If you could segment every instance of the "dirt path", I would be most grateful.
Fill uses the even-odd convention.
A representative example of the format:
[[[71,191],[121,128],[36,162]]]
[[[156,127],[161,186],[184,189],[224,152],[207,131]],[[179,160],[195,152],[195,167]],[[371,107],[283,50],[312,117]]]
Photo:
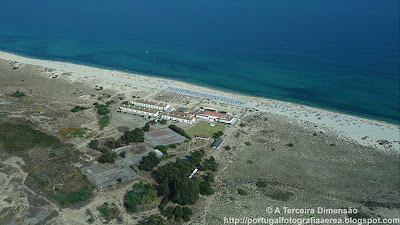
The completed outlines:
[[[21,167],[21,166],[15,163],[11,163],[6,161],[2,163],[12,166],[17,169],[21,175],[22,179],[23,178],[21,183],[22,187],[36,197],[40,198],[44,200],[49,203],[52,207],[52,208],[58,212],[60,211],[60,210],[57,205],[52,202],[43,196],[36,193],[32,190],[29,187],[25,186],[25,182],[29,173],[26,173]]]

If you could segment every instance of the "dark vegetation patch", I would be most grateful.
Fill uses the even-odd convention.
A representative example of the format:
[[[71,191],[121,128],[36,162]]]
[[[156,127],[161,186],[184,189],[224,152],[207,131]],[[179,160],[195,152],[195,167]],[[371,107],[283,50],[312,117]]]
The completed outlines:
[[[0,124],[0,140],[2,143],[2,147],[8,152],[14,154],[18,154],[25,151],[35,147],[52,147],[56,148],[61,146],[60,140],[53,136],[51,136],[39,130],[35,129],[32,123],[28,122],[7,122]]]
[[[17,98],[25,96],[25,93],[21,91],[18,91],[11,93],[11,96],[14,97],[19,97]]]
[[[141,182],[133,185],[132,190],[128,191],[126,195],[124,197],[124,205],[127,211],[132,213],[134,212],[138,212],[140,206],[146,205],[151,203],[152,202],[157,199],[157,192],[156,188],[152,185],[147,183],[145,184]]]
[[[75,150],[73,144],[64,144],[57,138],[35,128],[34,124],[28,121],[11,121],[0,124],[0,141],[5,151],[3,157],[15,155],[23,158],[25,164],[22,169],[29,174],[24,184],[37,193],[46,196],[51,195],[61,203],[68,205],[73,204],[80,201],[75,200],[91,197],[87,192],[94,187],[81,172],[79,169],[75,168],[72,164],[78,162],[80,155],[79,151]]]
[[[183,129],[173,124],[172,123],[169,127],[169,128],[185,137],[189,139],[189,140],[192,139]]]
[[[73,204],[87,200],[88,198],[92,196],[92,192],[91,190],[92,188],[88,186],[83,186],[82,188],[74,191],[70,191],[57,188],[55,189],[55,193],[50,193],[50,197],[57,200],[61,205],[72,204]]]
[[[238,189],[238,194],[241,195],[247,195],[248,194],[246,190],[242,189]]]
[[[82,111],[88,109],[88,107],[80,106],[75,106],[72,110],[71,108],[71,112],[77,112]]]
[[[110,204],[106,202],[104,202],[104,204],[98,207],[97,208],[103,217],[108,221],[118,218],[120,212],[115,203]]]
[[[164,211],[164,215],[168,218],[166,219],[170,220],[174,219],[177,222],[181,222],[182,218],[185,222],[188,222],[190,219],[191,214],[192,216],[192,209],[188,207],[182,207],[178,205],[174,206],[176,207],[167,207]]]
[[[271,197],[273,199],[281,201],[288,201],[291,196],[293,196],[293,193],[289,192],[285,192],[280,190],[278,191],[277,191],[269,195],[269,197]]]

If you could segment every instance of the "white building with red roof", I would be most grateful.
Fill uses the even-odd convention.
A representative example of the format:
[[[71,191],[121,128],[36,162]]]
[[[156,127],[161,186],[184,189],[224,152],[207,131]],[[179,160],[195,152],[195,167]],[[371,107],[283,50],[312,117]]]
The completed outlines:
[[[224,112],[220,112],[214,109],[205,109],[205,110],[197,114],[196,113],[196,118],[212,122],[221,122],[231,124],[236,120],[230,113]]]

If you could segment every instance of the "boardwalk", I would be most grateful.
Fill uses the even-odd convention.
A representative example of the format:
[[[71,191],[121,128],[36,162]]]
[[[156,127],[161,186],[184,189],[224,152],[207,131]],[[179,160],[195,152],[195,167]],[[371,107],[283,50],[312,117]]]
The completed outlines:
[[[202,98],[212,99],[213,100],[227,103],[232,104],[243,106],[244,105],[248,102],[235,99],[229,98],[224,97],[207,93],[189,90],[188,89],[178,88],[170,86],[167,89],[167,90],[181,94],[183,94],[197,97]]]

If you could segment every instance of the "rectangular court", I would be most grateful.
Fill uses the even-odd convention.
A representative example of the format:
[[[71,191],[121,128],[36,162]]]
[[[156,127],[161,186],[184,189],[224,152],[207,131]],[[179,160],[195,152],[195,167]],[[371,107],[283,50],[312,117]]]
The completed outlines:
[[[89,179],[95,182],[96,186],[100,187],[104,187],[112,185],[118,183],[116,179],[120,178],[124,181],[133,179],[138,176],[134,171],[121,160],[117,160],[114,164],[98,164],[87,167],[81,169],[82,173],[88,176]]]
[[[144,134],[145,136],[146,141],[149,141],[153,146],[162,145],[167,145],[175,143],[179,143],[183,142],[188,139],[168,128],[164,128],[162,129],[148,132]]]

